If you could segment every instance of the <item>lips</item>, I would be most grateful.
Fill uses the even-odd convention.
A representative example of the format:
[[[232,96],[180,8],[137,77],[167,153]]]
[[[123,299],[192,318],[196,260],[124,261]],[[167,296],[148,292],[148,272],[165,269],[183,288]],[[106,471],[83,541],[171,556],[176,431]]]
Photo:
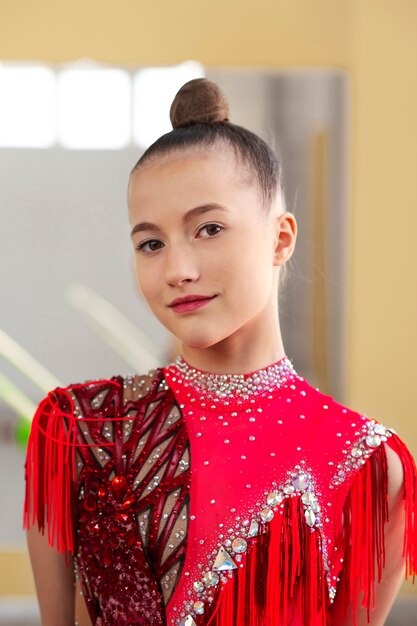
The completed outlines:
[[[169,305],[175,313],[185,313],[190,312],[203,307],[210,303],[216,296],[211,296],[192,295],[176,299]]]

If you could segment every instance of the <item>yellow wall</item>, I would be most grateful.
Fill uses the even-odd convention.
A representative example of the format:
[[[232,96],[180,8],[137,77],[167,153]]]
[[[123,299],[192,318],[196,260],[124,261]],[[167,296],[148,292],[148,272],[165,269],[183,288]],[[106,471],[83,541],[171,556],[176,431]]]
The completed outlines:
[[[353,179],[352,216],[353,221],[350,344],[349,367],[349,399],[358,406],[369,408],[403,435],[413,452],[417,454],[417,432],[415,395],[417,367],[416,325],[417,321],[417,152],[417,3],[412,0],[390,1],[386,0],[358,1],[354,35],[354,52],[352,69],[354,82]]]
[[[192,58],[208,65],[325,65],[348,69],[353,76],[352,231],[348,372],[348,402],[352,407],[374,416],[397,429],[417,457],[417,426],[415,418],[417,292],[416,288],[417,246],[417,2],[410,0],[184,0],[146,3],[140,0],[122,0],[116,4],[109,0],[74,0],[67,2],[52,0],[0,0],[0,59],[42,60],[60,62],[86,57],[114,64],[169,64]]]
[[[116,4],[110,0],[75,0],[68,2],[61,0],[0,0],[0,58],[25,59],[41,59],[51,61],[65,61],[87,56],[104,62],[143,64],[175,63],[191,57],[205,64],[314,64],[345,65],[351,42],[352,2],[340,2],[333,0],[205,0],[162,0],[151,2],[140,0],[122,0]]]

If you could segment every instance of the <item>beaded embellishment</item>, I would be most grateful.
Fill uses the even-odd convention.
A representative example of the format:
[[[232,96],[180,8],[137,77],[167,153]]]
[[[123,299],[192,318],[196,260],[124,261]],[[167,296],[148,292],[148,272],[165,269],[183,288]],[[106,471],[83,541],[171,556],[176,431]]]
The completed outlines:
[[[196,394],[203,395],[210,400],[216,402],[226,399],[230,396],[236,396],[244,401],[254,395],[258,397],[267,395],[277,388],[285,385],[289,379],[297,375],[291,361],[286,356],[278,362],[249,374],[219,374],[207,372],[194,368],[189,365],[180,354],[172,364],[180,371],[183,376],[184,385],[192,388]]]
[[[353,471],[361,468],[365,463],[368,457],[372,454],[375,449],[388,439],[391,435],[395,433],[394,429],[388,428],[374,420],[368,420],[365,415],[360,417],[364,422],[362,426],[362,435],[351,444],[350,440],[345,443],[350,447],[344,450],[346,457],[344,462],[338,464],[336,472],[329,486],[331,490],[344,482]],[[360,435],[360,430],[354,434]]]
[[[194,617],[205,612],[207,606],[211,605],[214,600],[214,590],[220,583],[225,584],[229,578],[233,577],[234,571],[243,566],[242,556],[247,550],[249,541],[265,531],[265,527],[283,507],[286,499],[300,496],[303,507],[305,521],[311,532],[317,531],[322,533],[322,555],[325,571],[329,572],[330,568],[326,545],[327,541],[323,533],[323,526],[321,520],[321,509],[318,499],[321,495],[317,491],[311,472],[306,469],[304,461],[302,465],[296,465],[293,471],[288,471],[288,477],[284,484],[278,486],[277,481],[273,482],[270,490],[265,491],[263,503],[251,509],[243,519],[238,515],[235,527],[220,534],[216,549],[208,555],[208,563],[200,579],[193,582],[193,590],[196,598],[185,603],[181,618],[175,622],[179,626],[197,626]],[[329,598],[332,602],[336,591],[331,583],[330,576],[327,576]]]

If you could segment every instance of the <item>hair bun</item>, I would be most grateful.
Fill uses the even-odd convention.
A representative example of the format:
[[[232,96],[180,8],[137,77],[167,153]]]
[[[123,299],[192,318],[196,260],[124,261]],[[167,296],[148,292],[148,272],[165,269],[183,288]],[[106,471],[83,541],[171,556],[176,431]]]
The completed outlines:
[[[198,78],[185,83],[177,93],[172,103],[170,110],[170,119],[174,129],[200,123],[229,122],[229,109],[227,101],[224,95],[217,84],[205,78]]]

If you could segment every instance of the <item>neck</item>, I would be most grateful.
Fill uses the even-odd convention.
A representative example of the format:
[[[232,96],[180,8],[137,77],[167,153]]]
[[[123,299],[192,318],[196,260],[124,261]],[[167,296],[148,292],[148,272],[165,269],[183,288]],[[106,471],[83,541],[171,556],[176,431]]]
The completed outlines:
[[[247,373],[263,368],[281,359],[286,355],[282,339],[276,305],[268,307],[258,316],[229,336],[213,345],[203,349],[193,348],[181,343],[181,353],[184,359],[193,367],[207,372],[220,373]]]

